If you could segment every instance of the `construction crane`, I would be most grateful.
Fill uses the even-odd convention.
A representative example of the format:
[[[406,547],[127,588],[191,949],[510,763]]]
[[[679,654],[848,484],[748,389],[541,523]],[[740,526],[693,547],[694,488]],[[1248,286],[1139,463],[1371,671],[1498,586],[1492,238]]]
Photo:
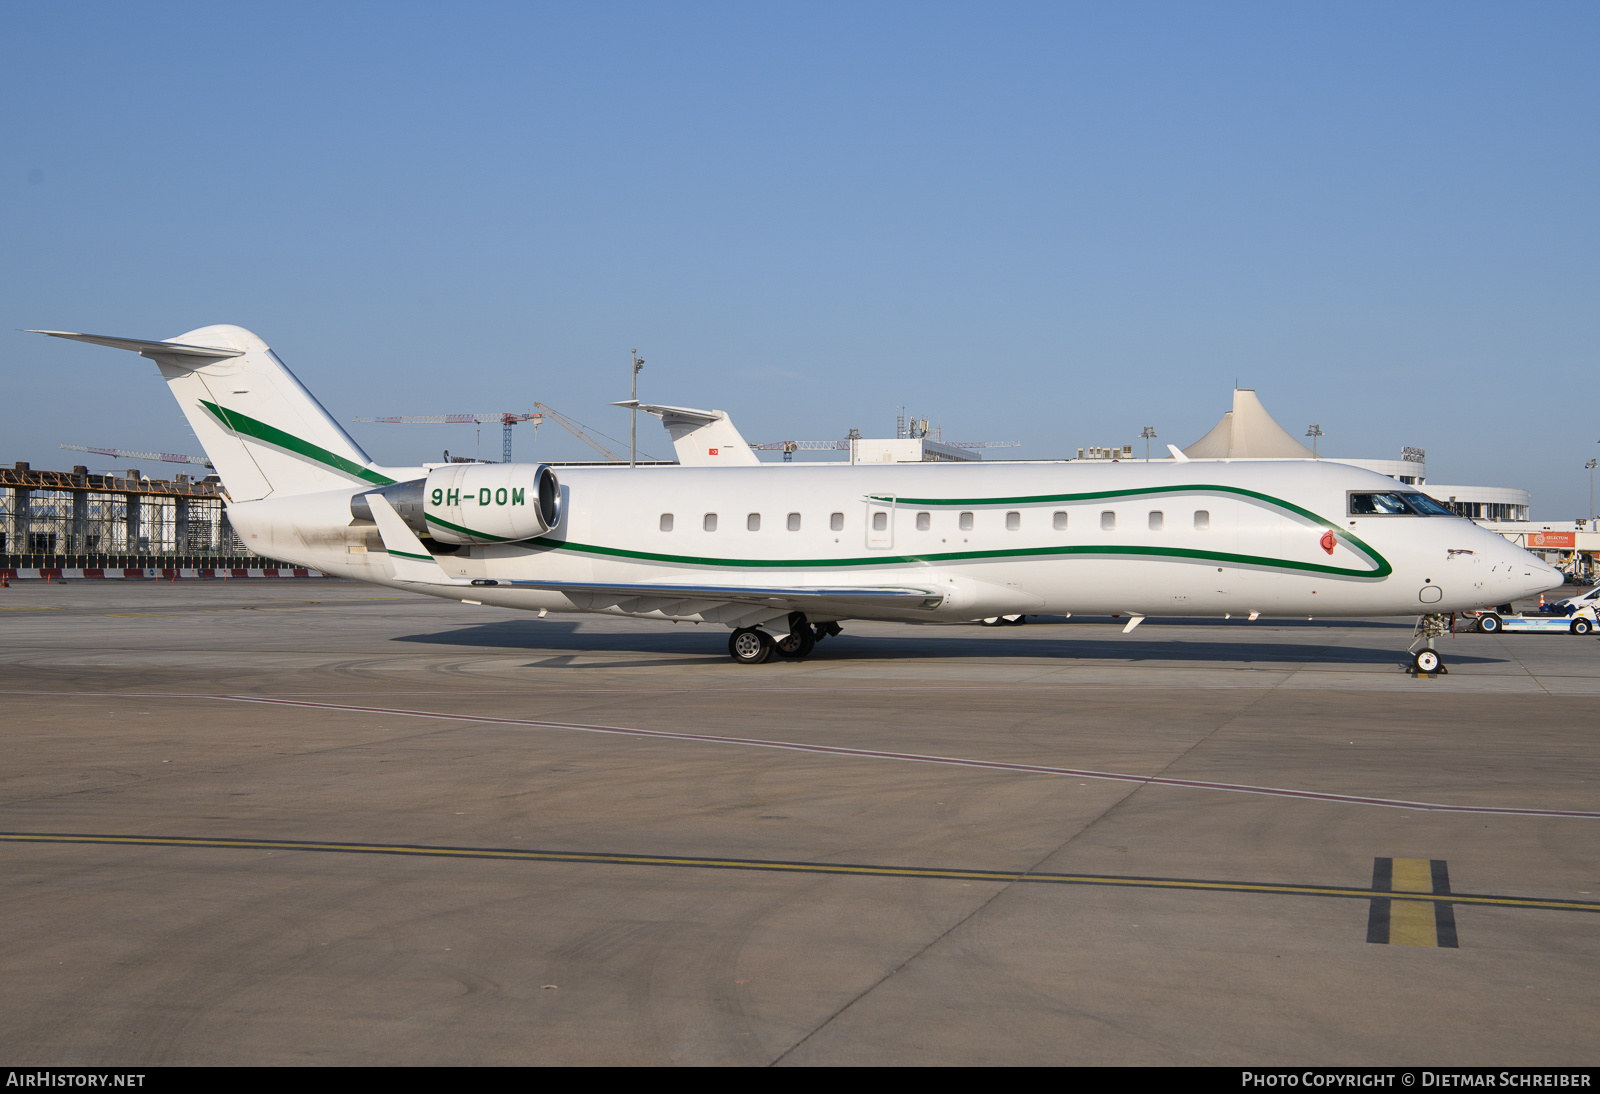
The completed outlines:
[[[754,450],[773,451],[783,451],[786,459],[796,450],[850,451],[850,440],[840,440],[838,441],[793,441],[758,443],[753,443],[748,446]]]
[[[169,453],[162,453],[97,447],[63,443],[59,447],[66,450],[98,454],[121,459],[127,459],[197,465],[212,469],[213,465],[206,457]]]
[[[512,427],[519,422],[532,421],[536,428],[543,420],[543,415],[536,413],[520,413],[504,412],[497,414],[484,415],[466,414],[452,414],[412,416],[358,417],[352,421],[368,423],[407,424],[483,424],[497,422],[503,425],[503,462],[508,463],[512,462]]]
[[[454,414],[411,416],[359,417],[353,421],[398,424],[481,424],[499,421],[504,427],[503,462],[511,462],[512,451],[511,440],[513,425],[523,421],[532,421],[536,428],[546,420],[554,422],[593,448],[606,460],[612,462],[626,462],[625,458],[609,450],[593,438],[582,425],[537,400],[534,404],[538,411],[527,413],[506,413],[491,415]]]
[[[536,401],[534,405],[540,409],[547,417],[567,430],[593,448],[607,460],[613,462],[626,462],[623,457],[610,451],[590,436],[580,424],[566,417],[547,405]]]

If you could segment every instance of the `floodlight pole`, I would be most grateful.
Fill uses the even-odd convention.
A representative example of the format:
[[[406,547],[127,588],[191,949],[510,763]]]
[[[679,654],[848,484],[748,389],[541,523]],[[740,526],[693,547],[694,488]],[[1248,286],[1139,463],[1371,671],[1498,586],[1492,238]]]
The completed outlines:
[[[636,467],[637,392],[637,375],[645,363],[643,358],[639,357],[637,349],[631,350],[632,358],[631,388],[630,399],[635,405],[630,408],[630,467]]]
[[[1150,462],[1150,439],[1155,438],[1157,435],[1153,427],[1146,425],[1140,436],[1146,440],[1146,463]]]
[[[1595,470],[1599,462],[1595,459],[1591,459],[1585,464],[1585,468],[1590,471],[1591,483],[1591,515],[1590,519],[1591,525],[1595,520],[1594,487]]]
[[[1319,458],[1317,454],[1317,439],[1324,435],[1319,424],[1313,424],[1309,426],[1306,436],[1313,438],[1313,450],[1314,458]]]

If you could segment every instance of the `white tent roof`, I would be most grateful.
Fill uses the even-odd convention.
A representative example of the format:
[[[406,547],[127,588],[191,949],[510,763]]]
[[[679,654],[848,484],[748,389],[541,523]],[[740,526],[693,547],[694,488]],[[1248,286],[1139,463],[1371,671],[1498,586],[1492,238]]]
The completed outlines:
[[[1267,412],[1253,389],[1235,389],[1233,393],[1233,409],[1224,415],[1215,427],[1198,441],[1183,450],[1190,458],[1313,458],[1313,452],[1284,430]]]

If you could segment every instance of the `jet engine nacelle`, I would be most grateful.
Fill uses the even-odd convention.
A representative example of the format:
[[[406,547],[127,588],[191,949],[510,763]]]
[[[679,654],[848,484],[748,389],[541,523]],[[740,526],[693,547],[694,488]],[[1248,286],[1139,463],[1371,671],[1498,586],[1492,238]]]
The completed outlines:
[[[466,464],[437,467],[424,478],[398,483],[353,496],[349,504],[352,517],[370,522],[373,518],[365,493],[382,493],[405,523],[420,536],[430,536],[438,542],[459,545],[519,541],[541,537],[559,524],[561,515],[561,494],[558,479],[547,465],[519,464]]]
[[[454,544],[477,544],[526,540],[543,536],[560,523],[561,495],[558,479],[546,464],[459,464],[436,468],[426,477],[423,493],[423,512],[428,532],[438,541]]]

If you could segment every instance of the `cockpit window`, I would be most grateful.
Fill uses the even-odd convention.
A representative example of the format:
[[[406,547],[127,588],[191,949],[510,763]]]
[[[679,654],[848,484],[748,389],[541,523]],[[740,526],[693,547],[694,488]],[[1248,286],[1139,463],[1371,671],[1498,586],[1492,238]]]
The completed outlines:
[[[1349,494],[1349,514],[1353,516],[1373,515],[1455,516],[1454,512],[1425,494],[1417,492],[1371,493],[1353,493]]]
[[[1429,496],[1420,492],[1409,492],[1402,495],[1405,500],[1421,515],[1430,516],[1456,516],[1457,514],[1441,503]]]

